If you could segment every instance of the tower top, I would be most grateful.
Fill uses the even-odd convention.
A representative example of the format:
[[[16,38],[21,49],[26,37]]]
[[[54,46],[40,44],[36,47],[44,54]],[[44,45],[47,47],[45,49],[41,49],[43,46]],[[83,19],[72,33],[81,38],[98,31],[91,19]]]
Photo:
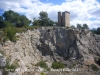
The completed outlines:
[[[61,11],[57,12],[60,13],[61,13]]]
[[[66,11],[65,12],[70,14],[70,12]]]
[[[70,27],[70,12],[66,11],[63,12],[59,11],[58,14],[58,25],[61,26]]]
[[[66,11],[65,12],[70,14],[70,12]],[[58,13],[61,13],[61,11],[58,11]]]

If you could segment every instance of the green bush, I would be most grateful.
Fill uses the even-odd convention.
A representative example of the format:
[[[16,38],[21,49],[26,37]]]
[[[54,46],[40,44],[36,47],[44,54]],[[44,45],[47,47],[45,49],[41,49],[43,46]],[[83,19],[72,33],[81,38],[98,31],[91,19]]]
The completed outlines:
[[[7,54],[4,52],[6,51],[1,50],[0,49],[0,53],[3,55]]]
[[[76,65],[76,63],[72,63],[70,66],[71,69],[75,67]]]
[[[48,68],[47,64],[43,61],[41,61],[37,63],[36,66],[40,66],[42,68]]]
[[[4,37],[4,32],[0,30],[0,42],[2,42],[2,38]]]
[[[100,54],[97,55],[100,57]]]
[[[50,68],[46,68],[46,71],[51,71],[51,69]]]
[[[3,55],[5,55],[5,52],[2,50],[0,50],[0,53]]]
[[[47,75],[43,72],[41,72],[41,75]]]
[[[5,42],[9,39],[8,38],[6,35],[3,40],[3,42]]]
[[[91,64],[91,69],[94,71],[98,71],[99,69],[95,64]]]
[[[71,27],[67,26],[66,29],[67,29]]]
[[[16,33],[20,33],[24,32],[28,30],[31,30],[39,28],[41,26],[26,26],[28,27],[19,28],[15,28]]]
[[[16,66],[12,65],[11,63],[11,66],[9,62],[6,62],[5,71],[7,71],[14,72],[16,68]]]
[[[39,26],[29,26],[25,28],[29,29],[27,30],[31,30],[36,29],[41,27]]]
[[[64,68],[65,66],[63,63],[59,62],[53,62],[51,67],[55,69]]]
[[[9,24],[5,27],[7,28],[4,28],[4,33],[5,33],[4,37],[5,35],[4,41],[6,41],[8,39],[13,42],[16,42],[16,35],[15,37],[16,33],[15,28],[12,24],[8,23]]]

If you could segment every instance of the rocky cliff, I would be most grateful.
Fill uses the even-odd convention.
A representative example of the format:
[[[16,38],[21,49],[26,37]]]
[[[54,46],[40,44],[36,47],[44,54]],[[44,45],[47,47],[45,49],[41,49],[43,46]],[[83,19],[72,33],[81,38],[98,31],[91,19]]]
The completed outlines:
[[[100,36],[98,35],[93,34],[92,32],[86,29],[68,29],[61,27],[63,28],[55,27],[40,27],[42,28],[35,29],[31,31],[29,30],[25,32],[22,33],[18,33],[15,35],[19,37],[17,41],[15,43],[8,40],[7,42],[3,43],[0,44],[0,50],[4,51],[5,55],[4,55],[8,61],[8,59],[10,60],[10,64],[15,63],[13,62],[17,60],[18,67],[26,69],[29,68],[35,68],[34,65],[38,62],[42,60],[46,61],[46,63],[50,66],[52,62],[57,61],[59,61],[65,64],[67,64],[67,68],[68,67],[70,66],[72,62],[76,62],[82,66],[88,65],[91,64],[96,64],[99,68],[100,62]],[[35,75],[39,75],[38,72],[35,74],[35,71],[33,74]],[[21,73],[23,72],[18,72],[18,75],[20,75],[19,73],[23,74]],[[97,59],[97,62],[94,60]]]

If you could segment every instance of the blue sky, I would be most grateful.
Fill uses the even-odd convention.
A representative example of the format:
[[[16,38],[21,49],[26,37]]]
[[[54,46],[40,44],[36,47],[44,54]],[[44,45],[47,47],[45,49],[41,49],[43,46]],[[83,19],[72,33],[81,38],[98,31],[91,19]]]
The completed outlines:
[[[48,3],[58,4],[62,4],[60,3],[65,2],[65,0],[40,0],[41,2]]]
[[[66,1],[67,0],[40,0],[41,2],[48,3],[59,4],[60,4]],[[100,2],[100,0],[96,0],[99,2]],[[81,0],[84,1],[86,0]],[[68,0],[70,1],[72,0]]]
[[[95,28],[100,27],[100,0],[0,0],[0,14],[1,16],[4,12],[5,11],[12,10],[18,13],[23,14],[26,16],[31,20],[33,20],[33,18],[38,18],[39,16],[39,12],[42,11],[46,11],[48,14],[49,18],[55,21],[57,21],[57,12],[59,11],[63,12],[65,11],[69,11],[70,13],[70,23],[71,25],[75,25],[75,27],[77,23],[83,24],[86,23],[88,24],[90,28]]]

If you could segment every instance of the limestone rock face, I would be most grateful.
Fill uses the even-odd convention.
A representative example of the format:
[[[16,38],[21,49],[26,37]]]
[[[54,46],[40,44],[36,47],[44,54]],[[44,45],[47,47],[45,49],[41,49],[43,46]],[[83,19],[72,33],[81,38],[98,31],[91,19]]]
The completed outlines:
[[[6,60],[4,56],[0,53],[0,75],[2,75],[2,70],[5,66],[6,64]]]
[[[5,67],[6,61],[5,57],[0,53],[0,68],[1,68]]]
[[[33,44],[30,42],[34,41],[35,44],[35,40],[37,43],[38,41],[40,39],[38,38],[37,38],[38,32],[36,33],[35,34],[32,30],[31,34],[30,31],[28,31],[24,33],[19,33],[15,35],[20,36],[20,39],[19,37],[16,43],[14,43],[10,41],[5,42],[1,48],[3,50],[6,52],[6,58],[9,58],[11,63],[13,63],[14,60],[18,60],[18,64],[22,67],[26,67],[24,66],[30,67],[36,63],[41,60],[41,54],[39,54],[39,52],[34,44]],[[35,36],[32,38],[30,37]],[[34,40],[32,40],[33,38]],[[37,41],[36,39],[37,39],[38,39]]]
[[[68,64],[68,61],[79,60],[85,61],[92,60],[94,61],[94,58],[99,56],[100,54],[100,37],[99,35],[95,35],[90,32],[90,31],[86,29],[82,30],[78,29],[67,29],[63,27],[40,27],[42,28],[35,29],[31,31],[29,30],[25,32],[21,33],[17,33],[16,36],[20,36],[19,37],[16,43],[14,43],[10,41],[8,41],[2,44],[0,44],[0,50],[2,50],[6,53],[5,57],[7,58],[5,59],[9,59],[11,64],[16,60],[18,60],[19,67],[22,68],[26,69],[27,68],[31,68],[38,62],[42,60],[45,60],[48,64],[49,65],[54,61],[60,61],[66,64]],[[1,62],[1,58],[0,60]]]
[[[38,44],[36,45],[38,49],[42,54],[42,56],[50,56],[52,60],[57,61],[65,61],[69,59],[75,59],[77,60],[83,58],[85,59],[83,60],[88,59],[93,59],[95,55],[99,55],[100,51],[99,49],[100,49],[99,45],[100,43],[100,38],[99,38],[100,36],[94,35],[88,30],[87,29],[81,30],[77,29],[73,29],[59,28],[51,28],[45,29],[46,28],[40,30],[41,33],[39,34],[41,34],[40,37],[40,43],[36,43]],[[33,40],[32,42],[34,42]],[[48,57],[47,59],[49,59]]]

